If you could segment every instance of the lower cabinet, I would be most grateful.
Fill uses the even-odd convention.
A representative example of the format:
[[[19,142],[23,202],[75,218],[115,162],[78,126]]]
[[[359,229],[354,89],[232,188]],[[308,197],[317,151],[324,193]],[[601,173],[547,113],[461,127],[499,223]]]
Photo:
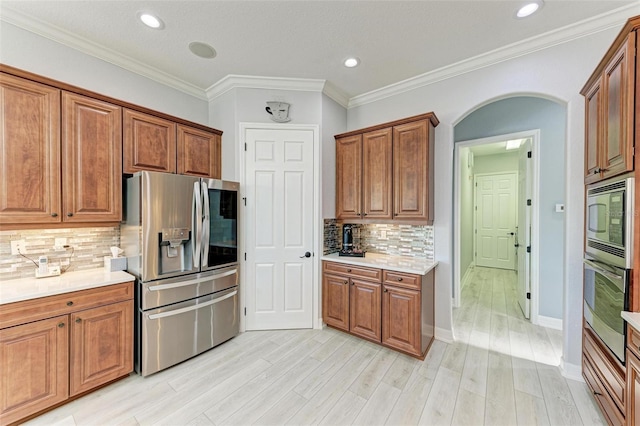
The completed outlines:
[[[93,289],[8,304],[0,306],[0,368],[2,379],[0,383],[0,424],[8,424],[20,421],[83,393],[133,372],[133,283],[124,283]],[[6,326],[20,321],[22,317],[23,324]]]
[[[324,261],[323,266],[323,321],[329,326],[343,330],[349,333],[420,358],[424,357],[433,339],[434,331],[434,292],[433,269],[424,276],[378,269],[352,266],[346,264]]]
[[[627,349],[627,391],[628,401],[626,415],[626,424],[629,426],[640,426],[640,359],[630,351]]]

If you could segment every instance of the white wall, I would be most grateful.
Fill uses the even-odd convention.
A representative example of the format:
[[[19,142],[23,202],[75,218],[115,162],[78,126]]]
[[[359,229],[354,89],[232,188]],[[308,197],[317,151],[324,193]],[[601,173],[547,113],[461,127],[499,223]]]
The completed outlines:
[[[208,125],[208,102],[195,97],[81,52],[3,21],[0,27],[0,62],[30,72],[134,104],[202,124]]]
[[[322,191],[322,218],[335,218],[335,177],[336,179],[335,142],[334,135],[342,133],[346,130],[347,122],[347,116],[346,109],[324,94],[322,96],[322,115],[321,134],[322,154],[321,169]]]
[[[482,105],[494,100],[519,94],[532,94],[551,97],[567,104],[567,144],[565,185],[566,217],[564,261],[564,351],[563,360],[565,371],[580,371],[581,356],[582,292],[583,191],[584,125],[584,101],[579,91],[618,33],[619,28],[604,31],[463,74],[371,103],[365,104],[348,110],[348,129],[354,129],[434,110],[441,123],[436,129],[435,164],[436,187],[441,189],[435,193],[435,258],[440,262],[436,272],[436,327],[443,335],[451,328],[452,254],[453,126],[468,114]]]
[[[459,276],[461,280],[465,275],[474,258],[474,238],[473,219],[474,215],[473,202],[474,193],[473,191],[474,185],[473,176],[475,165],[470,167],[469,160],[470,151],[468,147],[462,147],[460,150],[458,168],[460,174],[459,178],[460,188],[460,243]],[[474,157],[473,163],[480,157]]]
[[[519,155],[518,150],[515,150],[499,154],[491,155],[475,156],[473,171],[474,174],[487,173],[498,173],[510,171],[514,171],[517,172],[519,167]]]

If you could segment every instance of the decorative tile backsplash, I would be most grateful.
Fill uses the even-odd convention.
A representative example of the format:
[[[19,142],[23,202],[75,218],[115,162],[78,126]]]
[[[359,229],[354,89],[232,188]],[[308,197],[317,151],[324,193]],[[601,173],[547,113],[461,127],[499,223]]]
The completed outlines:
[[[94,228],[51,229],[0,231],[0,281],[19,278],[33,277],[36,266],[33,262],[19,255],[11,255],[11,240],[25,240],[26,250],[26,255],[37,263],[39,256],[44,255],[48,256],[50,265],[61,265],[62,270],[69,265],[68,271],[73,271],[102,268],[104,263],[104,256],[110,255],[109,247],[120,245],[120,231],[119,227]],[[66,238],[70,248],[60,251],[54,251],[55,238]]]
[[[434,259],[434,242],[433,227],[424,225],[376,224],[360,224],[353,227],[354,245],[368,252],[381,253],[392,255],[420,257]],[[324,255],[339,251],[341,247],[341,242],[342,223],[334,219],[324,219]]]

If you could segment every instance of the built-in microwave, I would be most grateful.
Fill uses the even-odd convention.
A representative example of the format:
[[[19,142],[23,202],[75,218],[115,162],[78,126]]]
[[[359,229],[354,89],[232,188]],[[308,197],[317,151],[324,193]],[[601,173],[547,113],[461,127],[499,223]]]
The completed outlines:
[[[607,181],[587,186],[585,236],[586,234],[585,252],[605,262],[621,268],[630,269],[633,261],[633,213],[634,179],[627,174]]]

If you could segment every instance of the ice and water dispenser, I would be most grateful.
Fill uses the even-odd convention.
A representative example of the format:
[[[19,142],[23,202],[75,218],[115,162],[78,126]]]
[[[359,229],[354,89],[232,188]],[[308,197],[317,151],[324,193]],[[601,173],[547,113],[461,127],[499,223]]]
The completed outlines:
[[[164,228],[159,235],[159,244],[160,248],[159,252],[158,273],[162,274],[192,270],[192,263],[191,236],[190,230],[186,228]]]

